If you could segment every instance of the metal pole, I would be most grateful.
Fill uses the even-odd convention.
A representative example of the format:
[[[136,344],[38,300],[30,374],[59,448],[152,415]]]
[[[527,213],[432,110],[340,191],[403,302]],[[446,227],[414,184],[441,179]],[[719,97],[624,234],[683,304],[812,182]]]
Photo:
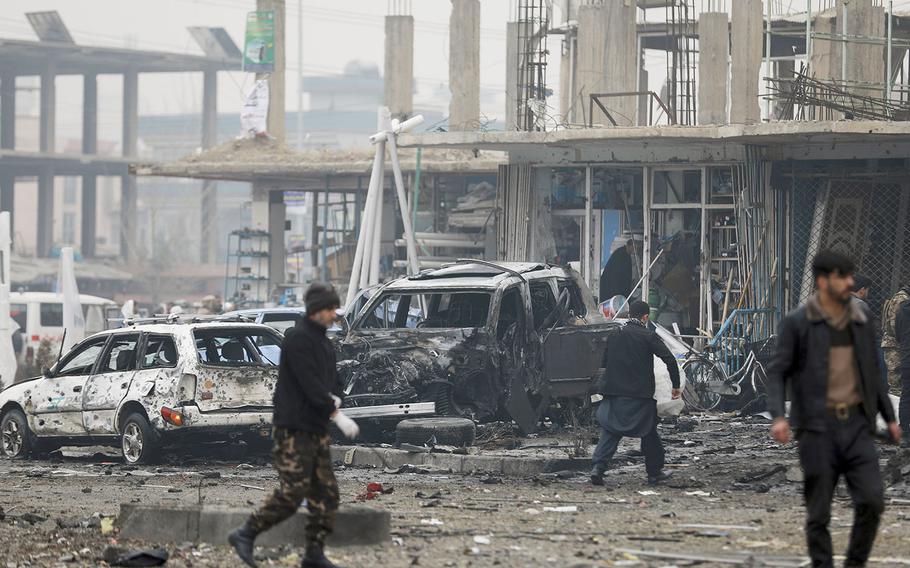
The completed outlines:
[[[329,282],[328,255],[328,231],[329,209],[329,176],[326,176],[326,183],[324,196],[323,213],[322,247],[322,278],[323,282]]]
[[[303,90],[302,86],[303,64],[303,0],[298,0],[298,55],[297,86],[297,143],[298,149],[303,149],[304,142],[303,127]]]
[[[368,285],[375,285],[379,283],[380,271],[381,243],[383,215],[383,207],[385,176],[385,153],[386,141],[379,143],[382,151],[380,162],[380,173],[377,186],[377,195],[374,202],[373,221],[373,234],[370,244],[372,245],[368,279]]]
[[[811,31],[812,15],[812,0],[807,0],[807,7],[806,28],[805,35],[806,49],[805,47],[806,55],[806,68],[808,74],[808,66],[810,65],[812,53]]]
[[[887,27],[886,58],[886,90],[883,97],[887,100],[890,100],[892,88],[892,50],[893,0],[889,0]]]
[[[372,170],[363,212],[360,219],[357,245],[347,292],[346,306],[353,300],[358,290],[365,286],[367,270],[363,270],[367,265],[368,252],[372,250],[368,236],[372,234],[372,220],[375,200],[377,192],[378,177],[380,173],[380,161],[384,159],[384,144],[377,144],[375,152]],[[380,110],[379,115],[381,120],[382,114]]]
[[[772,2],[767,0],[766,19],[764,64],[765,76],[764,84],[765,96],[765,112],[766,120],[770,122],[771,118],[771,111],[770,88],[769,82],[772,74],[771,65],[771,16]]]
[[[842,4],[841,19],[842,49],[841,74],[841,80],[843,85],[846,86],[847,76],[847,6],[848,2],[844,0]]]
[[[390,146],[389,151],[399,204],[407,247],[409,275],[416,275],[419,271],[417,255],[416,242],[411,221],[408,215],[408,205],[398,156],[396,139],[398,135],[391,133],[388,138],[388,142]]]
[[[421,169],[422,147],[418,147],[416,154],[416,166],[414,186],[412,193],[412,228],[416,227],[417,221],[418,204],[421,186]]]

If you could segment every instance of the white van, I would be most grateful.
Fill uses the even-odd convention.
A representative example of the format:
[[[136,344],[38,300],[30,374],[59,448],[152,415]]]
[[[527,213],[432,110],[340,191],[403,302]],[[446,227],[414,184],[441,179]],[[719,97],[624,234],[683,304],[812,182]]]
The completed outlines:
[[[12,292],[10,296],[10,315],[19,328],[20,337],[14,339],[14,344],[21,360],[28,362],[32,360],[42,339],[49,338],[58,346],[63,336],[63,295],[58,293],[44,292]],[[117,304],[111,300],[89,295],[79,295],[85,321],[85,332],[86,336],[108,329],[108,318],[120,316]]]

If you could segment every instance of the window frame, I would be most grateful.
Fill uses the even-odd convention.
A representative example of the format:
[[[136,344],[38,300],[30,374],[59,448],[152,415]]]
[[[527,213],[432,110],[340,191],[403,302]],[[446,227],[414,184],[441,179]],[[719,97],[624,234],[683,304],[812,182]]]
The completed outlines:
[[[175,337],[171,334],[161,333],[151,333],[145,332],[142,337],[139,352],[137,358],[137,370],[151,370],[176,368],[179,363],[180,356]],[[147,354],[147,349],[150,341],[157,338],[169,339],[174,346],[175,352],[178,356],[172,365],[152,366],[145,366],[144,361]]]
[[[205,367],[226,368],[261,367],[272,368],[276,366],[262,359],[257,346],[251,341],[251,336],[258,335],[274,334],[274,338],[279,345],[283,345],[281,334],[272,328],[266,326],[266,329],[236,327],[219,329],[220,328],[198,328],[192,330],[193,346],[198,364]],[[241,334],[241,343],[247,354],[253,356],[254,361],[250,362],[245,361],[231,362],[210,362],[202,357],[197,343],[199,339],[196,333],[213,334],[224,334],[228,337],[232,334]]]
[[[111,334],[108,334],[100,337],[91,337],[78,344],[57,363],[51,370],[51,379],[62,377],[89,376],[95,374],[98,364],[102,355],[106,350]],[[95,359],[87,373],[63,373],[62,368],[71,362],[77,356],[95,344],[95,342],[101,342],[101,351],[96,355]]]
[[[125,372],[130,372],[138,370],[139,355],[141,346],[142,336],[141,332],[130,332],[126,333],[115,333],[109,335],[109,340],[105,346],[101,356],[99,357],[92,374],[97,375]],[[102,370],[100,366],[100,361],[105,360],[109,362],[110,355],[114,347],[114,343],[124,337],[132,337],[136,336],[136,344],[134,350],[135,356],[133,362],[133,368],[125,370]]]
[[[43,301],[38,303],[38,318],[40,327],[45,328],[63,327],[64,324],[63,319],[63,302],[45,302]],[[45,323],[45,306],[59,306],[59,323]]]

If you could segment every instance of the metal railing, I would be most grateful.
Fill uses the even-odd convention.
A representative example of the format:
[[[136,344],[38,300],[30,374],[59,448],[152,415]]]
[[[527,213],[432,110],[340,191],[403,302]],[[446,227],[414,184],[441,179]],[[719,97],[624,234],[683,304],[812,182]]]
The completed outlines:
[[[777,308],[740,308],[733,311],[724,322],[718,332],[708,343],[708,347],[715,352],[716,360],[723,364],[728,375],[736,373],[746,361],[751,347],[770,338],[774,333],[773,327],[777,319]]]
[[[648,96],[650,100],[648,118],[648,126],[654,126],[654,103],[656,102],[667,117],[669,124],[674,125],[676,124],[675,116],[661,99],[658,94],[652,91],[632,91],[628,92],[604,93],[593,93],[589,95],[588,122],[588,127],[594,127],[594,115],[593,113],[595,105],[599,108],[614,127],[619,125],[614,117],[601,100],[605,98],[632,97]],[[637,126],[633,124],[630,126]]]

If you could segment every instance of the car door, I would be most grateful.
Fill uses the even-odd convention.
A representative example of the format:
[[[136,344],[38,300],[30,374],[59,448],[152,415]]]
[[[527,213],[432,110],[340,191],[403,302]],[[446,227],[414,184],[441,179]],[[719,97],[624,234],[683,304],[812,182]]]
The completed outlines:
[[[115,421],[117,409],[127,392],[136,372],[140,338],[140,333],[111,333],[111,338],[103,351],[94,371],[88,380],[84,391],[82,410],[82,417],[84,428],[89,435],[95,436],[112,435],[116,434]]]
[[[38,436],[82,436],[86,434],[82,417],[83,391],[109,338],[105,336],[89,338],[76,346],[55,366],[49,375],[39,380],[32,393],[30,408],[33,415],[33,429]]]
[[[552,395],[557,398],[567,398],[582,397],[586,395],[592,379],[600,369],[609,336],[618,328],[619,324],[612,322],[590,324],[584,323],[587,308],[575,283],[569,279],[557,281],[557,287],[561,294],[567,293],[569,298],[569,308],[565,317],[555,323],[552,328],[544,331],[543,343],[544,375],[549,384]]]

